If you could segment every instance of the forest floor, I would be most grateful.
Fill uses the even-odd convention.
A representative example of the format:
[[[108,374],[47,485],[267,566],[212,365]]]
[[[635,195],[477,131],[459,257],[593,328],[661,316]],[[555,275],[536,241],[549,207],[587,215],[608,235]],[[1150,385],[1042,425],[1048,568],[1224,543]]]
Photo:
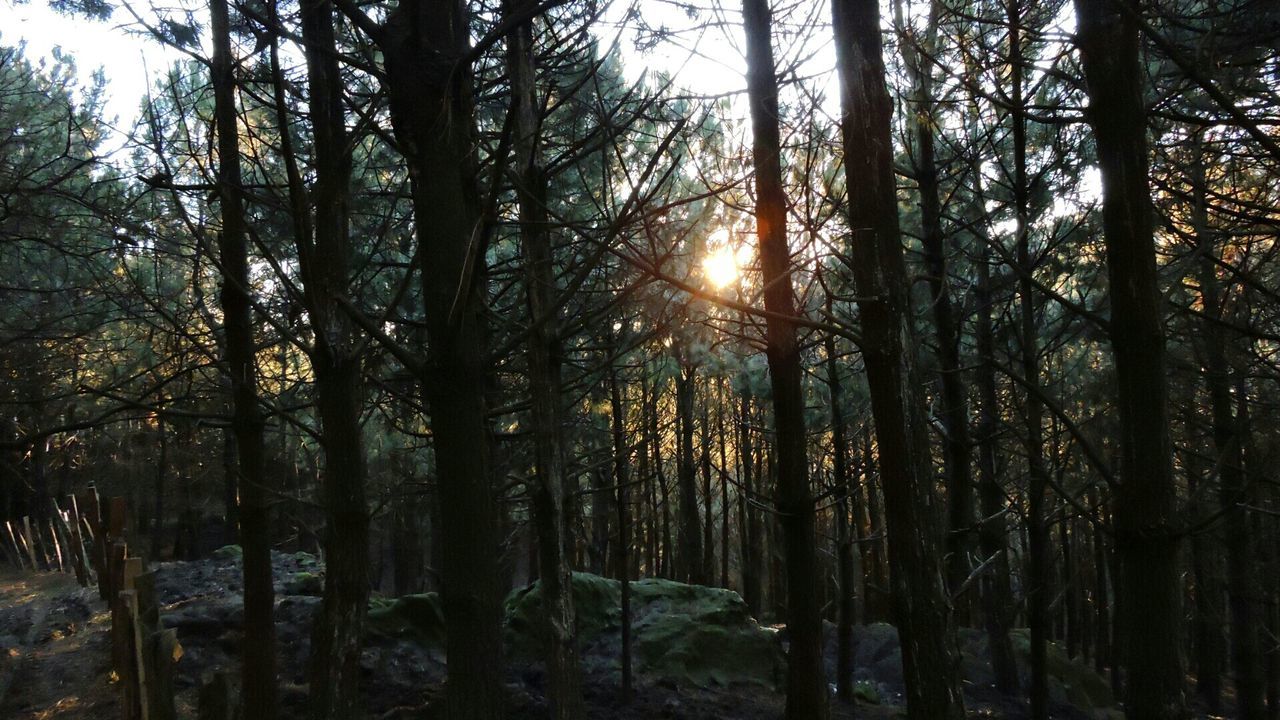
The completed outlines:
[[[94,590],[79,588],[74,576],[52,573],[32,574],[0,573],[0,718],[7,720],[101,720],[118,716],[117,695],[111,680],[109,627],[110,620]]]
[[[0,575],[0,718],[18,720],[109,720],[118,717],[118,700],[110,669],[109,619],[93,589],[80,589],[72,576],[53,574]],[[177,628],[184,652],[176,673],[178,716],[195,718],[195,702],[201,682],[213,670],[234,669],[242,635],[238,558],[225,556],[197,562],[157,564],[157,591],[165,626]],[[612,720],[672,719],[773,720],[782,717],[784,697],[777,687],[762,683],[698,684],[665,675],[638,673],[633,700],[620,702],[613,640],[592,642],[583,651],[588,717]],[[444,657],[439,645],[422,638],[374,633],[368,640],[362,661],[364,702],[368,718],[379,720],[443,718]],[[305,556],[278,554],[275,558],[282,719],[306,718],[305,672],[311,619],[318,602],[316,563]],[[887,625],[859,628],[859,680],[874,689],[875,699],[852,707],[834,701],[832,717],[883,720],[905,716],[900,686],[881,669],[900,663],[895,634]],[[506,680],[511,720],[532,720],[548,717],[540,665],[511,653]],[[1026,704],[1021,698],[1003,697],[966,682],[966,702],[971,718],[1026,718]],[[1082,708],[1057,702],[1052,717],[1064,720],[1107,720],[1121,716],[1113,705]]]

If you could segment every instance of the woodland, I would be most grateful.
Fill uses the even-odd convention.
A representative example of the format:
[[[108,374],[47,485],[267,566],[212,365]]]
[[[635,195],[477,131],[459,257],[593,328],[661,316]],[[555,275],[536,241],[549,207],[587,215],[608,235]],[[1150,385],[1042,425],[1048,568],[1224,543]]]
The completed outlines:
[[[85,23],[110,21],[185,58],[158,69],[131,125],[103,116],[110,77],[82,73],[68,54],[37,62],[20,46],[0,47],[0,520],[46,527],[70,493],[126,497],[133,544],[166,569],[236,548],[237,639],[230,660],[244,720],[365,717],[379,681],[362,662],[375,609],[400,596],[433,597],[444,620],[444,675],[413,717],[489,720],[513,716],[509,607],[536,581],[536,716],[567,720],[615,715],[656,686],[633,660],[632,606],[656,586],[718,588],[775,639],[786,660],[758,715],[798,720],[876,715],[859,680],[855,634],[886,623],[896,630],[901,690],[893,711],[915,720],[1075,717],[1053,695],[1054,662],[1078,664],[1115,694],[1110,716],[1146,720],[1198,717],[1280,718],[1280,425],[1280,84],[1280,6],[1268,0],[465,0],[199,0],[162,5],[59,0],[54,8]],[[303,551],[320,559],[303,679],[284,678],[278,555]],[[584,592],[603,577],[619,592],[609,662],[586,669]],[[961,636],[985,648],[983,689],[965,679]],[[1007,700],[996,715],[973,704],[987,687]],[[9,532],[0,544],[18,569],[24,552]],[[712,717],[670,703],[659,717]]]

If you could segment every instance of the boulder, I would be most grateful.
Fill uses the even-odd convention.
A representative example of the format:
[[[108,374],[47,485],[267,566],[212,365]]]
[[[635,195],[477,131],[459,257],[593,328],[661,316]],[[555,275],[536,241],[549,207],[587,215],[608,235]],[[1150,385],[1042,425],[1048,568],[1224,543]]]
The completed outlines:
[[[394,639],[407,639],[427,648],[444,649],[446,634],[442,607],[438,593],[428,593],[403,596],[393,600],[374,598],[370,600],[366,626],[368,633],[373,636]]]
[[[732,591],[657,579],[647,579],[631,583],[632,633],[637,671],[657,678],[704,687],[749,683],[773,687],[782,679],[785,660],[776,632],[758,625],[740,596]],[[597,646],[615,658],[621,635],[620,582],[584,573],[574,573],[573,586],[580,647]],[[537,658],[544,643],[541,627],[541,599],[539,582],[513,592],[507,599],[507,639],[514,653]]]

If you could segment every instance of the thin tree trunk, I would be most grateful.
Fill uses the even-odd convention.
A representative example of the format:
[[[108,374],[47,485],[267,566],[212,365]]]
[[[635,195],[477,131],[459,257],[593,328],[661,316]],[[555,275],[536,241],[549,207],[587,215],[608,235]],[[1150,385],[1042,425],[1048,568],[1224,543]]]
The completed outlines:
[[[748,422],[751,415],[751,396],[745,388],[741,394],[738,447],[742,469],[740,476],[741,487],[739,493],[741,576],[743,598],[754,617],[759,618],[762,610],[760,560],[756,516],[757,510],[752,506],[754,481],[753,443]]]
[[[831,419],[833,468],[835,493],[838,500],[835,506],[836,548],[838,594],[836,693],[841,702],[851,703],[853,699],[853,662],[854,586],[853,547],[849,526],[849,509],[848,504],[850,481],[846,459],[846,424],[843,411],[843,391],[837,359],[837,347],[834,334],[828,333],[824,339]],[[832,312],[832,300],[829,294],[825,303],[828,314]]]
[[[629,472],[629,453],[625,431],[625,410],[615,367],[610,367],[610,378],[611,427],[614,456],[614,478],[617,489],[619,574],[621,587],[621,701],[629,704],[632,694],[632,656],[630,592],[630,571],[628,557],[631,542],[628,476]]]
[[[1254,493],[1245,476],[1243,465],[1243,445],[1237,421],[1232,414],[1231,379],[1226,353],[1228,341],[1221,322],[1228,319],[1224,310],[1225,298],[1217,276],[1217,252],[1207,210],[1207,184],[1201,150],[1197,147],[1191,170],[1194,196],[1193,219],[1199,249],[1198,282],[1205,319],[1201,324],[1203,360],[1205,364],[1205,382],[1209,397],[1213,442],[1219,477],[1219,498],[1227,574],[1227,591],[1231,633],[1231,659],[1238,715],[1243,720],[1261,720],[1265,715],[1265,682],[1258,628],[1262,618],[1257,601],[1255,547],[1245,506],[1254,504]],[[1236,402],[1246,403],[1248,399],[1241,397]]]
[[[1043,436],[1043,407],[1040,397],[1040,377],[1036,304],[1032,274],[1036,268],[1030,250],[1030,187],[1027,175],[1027,148],[1024,85],[1024,60],[1022,42],[1022,0],[1009,0],[1007,9],[1009,28],[1009,60],[1011,80],[1014,168],[1012,179],[1016,220],[1016,261],[1018,265],[1019,341],[1021,370],[1026,387],[1023,406],[1028,470],[1027,532],[1028,536],[1026,600],[1030,642],[1030,707],[1032,720],[1047,720],[1049,714],[1048,701],[1047,643],[1050,632],[1049,602],[1051,598],[1049,560],[1049,534],[1046,522],[1048,481]]]
[[[946,257],[937,163],[935,156],[932,65],[940,6],[932,1],[924,38],[906,37],[900,45],[912,84],[909,135],[913,145],[913,175],[918,185],[923,250],[928,282],[942,395],[939,412],[945,468],[948,514],[947,555],[948,586],[952,594],[963,585],[971,570],[974,541],[974,499],[972,473],[972,444],[970,438],[968,400],[961,369],[958,323],[951,295]],[[954,597],[959,622],[964,625],[972,602]],[[895,20],[905,34],[908,26],[903,15],[903,0],[894,0]]]
[[[676,578],[682,581],[697,584],[706,584],[703,562],[702,530],[697,501],[697,471],[693,449],[694,427],[694,409],[696,368],[678,357],[680,367],[675,381],[678,424],[678,437],[677,476],[679,499],[679,522],[677,537]]]
[[[340,70],[337,57],[332,4],[322,2],[302,5],[301,16],[309,85],[308,102],[315,150],[314,223],[310,230],[303,223],[295,228],[305,299],[315,341],[310,355],[316,382],[325,461],[321,496],[325,512],[325,584],[321,607],[313,628],[309,672],[312,713],[315,718],[354,718],[360,714],[359,688],[361,640],[370,587],[368,548],[369,522],[366,505],[366,467],[360,418],[362,409],[361,366],[352,320],[338,303],[349,287],[349,263],[352,251],[349,229],[351,160],[348,154]],[[307,211],[296,168],[291,167],[291,186],[299,223]],[[281,123],[282,137],[288,139],[287,119]],[[286,148],[287,163],[292,163],[292,153]]]
[[[702,524],[703,535],[702,540],[702,557],[703,583],[710,586],[713,582],[715,565],[713,482],[711,454],[711,437],[709,385],[704,388],[702,407],[699,459],[703,483],[703,498],[704,502]]]
[[[222,278],[221,299],[226,358],[231,385],[233,412],[232,428],[237,455],[240,539],[243,552],[244,641],[242,651],[242,697],[246,720],[273,720],[277,713],[277,698],[273,584],[265,465],[264,422],[258,406],[254,332],[252,323],[246,222],[243,203],[233,58],[231,54],[230,15],[227,0],[212,0],[210,7],[213,50],[211,70],[215,99],[214,111],[219,161],[217,175],[222,224],[219,245]]]
[[[540,579],[546,627],[547,695],[554,720],[573,720],[586,717],[576,640],[576,621],[572,594],[571,539],[568,527],[566,481],[563,464],[563,409],[560,405],[561,387],[560,346],[555,291],[555,273],[547,218],[548,185],[539,145],[539,110],[533,52],[533,20],[519,24],[507,38],[507,67],[512,89],[516,182],[524,273],[531,328],[527,345],[528,378],[531,395],[536,477],[530,489],[540,555]],[[529,0],[508,0],[502,5],[508,21],[529,9]]]
[[[977,264],[978,280],[975,290],[978,307],[976,342],[980,360],[977,372],[979,405],[978,448],[979,497],[983,521],[979,528],[980,546],[985,557],[996,557],[995,565],[983,582],[983,613],[996,687],[1007,694],[1015,694],[1021,685],[1009,630],[1016,611],[1010,580],[1010,564],[1008,554],[1008,503],[998,478],[996,466],[998,425],[1000,413],[993,360],[994,342],[989,238],[979,238],[980,252]]]
[[[156,562],[160,561],[164,542],[164,535],[165,525],[164,521],[166,486],[166,477],[169,470],[168,454],[167,425],[162,415],[157,417],[157,432],[159,436],[159,450],[156,471],[154,505],[153,509],[154,517],[151,529],[151,559]],[[71,458],[67,456],[64,460],[64,468],[69,466]]]
[[[829,713],[822,648],[823,636],[815,542],[815,508],[808,475],[802,365],[795,325],[784,317],[796,314],[787,231],[787,203],[782,178],[778,91],[771,36],[771,17],[768,0],[743,0],[743,18],[747,49],[747,82],[752,132],[752,157],[755,170],[755,217],[766,309],[775,314],[766,319],[766,353],[771,381],[777,454],[776,502],[784,541],[787,578],[787,626],[790,637],[787,676],[785,717],[789,720],[824,720]]]

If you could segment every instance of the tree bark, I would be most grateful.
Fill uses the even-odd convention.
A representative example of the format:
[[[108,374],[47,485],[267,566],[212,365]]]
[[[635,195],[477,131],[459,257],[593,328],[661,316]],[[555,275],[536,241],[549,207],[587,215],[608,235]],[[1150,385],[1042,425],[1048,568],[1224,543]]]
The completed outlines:
[[[230,15],[227,0],[212,0],[210,7],[213,50],[211,68],[218,153],[217,179],[222,221],[219,248],[222,276],[221,299],[226,358],[231,385],[233,412],[232,428],[237,456],[240,540],[243,552],[244,639],[242,649],[242,697],[246,720],[273,720],[277,713],[277,698],[273,586],[263,420],[258,405],[254,334],[252,322],[246,223],[243,201],[233,59],[231,54]]]
[[[677,352],[679,368],[675,381],[678,424],[678,440],[677,475],[679,499],[679,524],[677,532],[677,550],[676,577],[681,581],[696,584],[706,584],[703,559],[703,529],[701,525],[697,500],[697,471],[693,449],[694,427],[694,413],[696,369]]]
[[[572,592],[571,537],[568,529],[566,481],[563,463],[563,410],[560,405],[561,387],[561,353],[554,268],[547,213],[548,184],[539,143],[539,107],[534,66],[533,20],[519,24],[507,38],[507,69],[512,89],[516,189],[519,207],[520,235],[526,293],[531,326],[526,350],[535,454],[535,478],[530,490],[539,546],[541,590],[546,634],[547,695],[554,720],[573,720],[586,717],[576,639],[576,621]],[[529,0],[507,0],[502,7],[508,21],[529,9]]]
[[[450,720],[497,720],[504,717],[502,642],[502,591],[499,584],[498,517],[490,484],[490,442],[486,415],[487,331],[484,320],[484,249],[477,245],[479,213],[473,120],[472,69],[465,59],[470,52],[469,13],[461,0],[404,0],[391,12],[378,37],[385,60],[385,83],[393,129],[410,171],[428,343],[422,386],[430,414],[439,483],[442,601],[448,632],[447,714]]]
[[[1017,665],[1009,632],[1016,609],[1011,586],[1008,550],[1008,504],[997,474],[997,437],[1000,413],[993,356],[995,343],[992,316],[993,303],[990,273],[990,238],[981,237],[977,266],[978,280],[975,291],[978,308],[976,342],[980,360],[977,371],[979,410],[977,430],[978,450],[979,498],[983,520],[979,527],[980,546],[984,557],[996,557],[994,569],[983,581],[982,598],[984,621],[997,688],[1008,694],[1016,693],[1020,685]]]
[[[1176,718],[1185,715],[1184,680],[1181,634],[1182,591],[1178,565],[1177,491],[1173,471],[1166,382],[1165,346],[1148,183],[1148,158],[1139,27],[1133,17],[1107,0],[1075,0],[1078,28],[1077,36],[1089,99],[1088,118],[1094,134],[1102,181],[1102,211],[1112,312],[1110,330],[1116,370],[1120,422],[1121,480],[1116,492],[1115,515],[1116,546],[1122,569],[1120,612],[1125,635],[1126,711],[1129,718]]]
[[[630,565],[628,557],[631,541],[629,497],[629,449],[627,445],[625,430],[625,411],[616,367],[610,367],[611,428],[614,456],[614,478],[617,489],[618,529],[619,533],[618,546],[621,611],[620,623],[621,627],[621,701],[629,704],[632,694],[632,671],[630,585]]]
[[[752,132],[752,157],[755,171],[756,199],[755,216],[766,309],[774,314],[766,319],[766,351],[772,388],[777,458],[776,501],[785,549],[787,582],[787,626],[790,637],[787,677],[785,717],[789,720],[825,720],[829,712],[822,648],[822,620],[817,587],[818,578],[815,542],[815,509],[808,473],[801,357],[794,323],[784,318],[796,315],[787,232],[787,203],[782,178],[778,93],[771,36],[771,16],[768,0],[743,0],[743,18],[747,47],[747,82]]]
[[[898,223],[896,189],[892,166],[891,103],[886,88],[878,3],[873,0],[833,0],[832,7],[841,90],[842,140],[852,236],[850,255],[859,302],[863,354],[877,435],[885,504],[894,608],[903,651],[904,676],[909,717],[924,720],[961,720],[965,715],[959,680],[958,656],[937,532],[940,509],[933,491],[926,417],[913,365],[914,339],[911,334],[907,278]]]

